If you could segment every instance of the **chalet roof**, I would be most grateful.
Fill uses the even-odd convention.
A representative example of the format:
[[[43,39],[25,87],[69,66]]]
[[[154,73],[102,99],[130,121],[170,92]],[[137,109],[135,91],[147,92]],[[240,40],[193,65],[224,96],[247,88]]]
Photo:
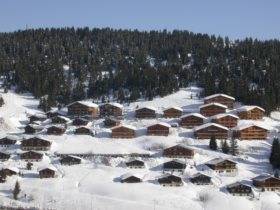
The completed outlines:
[[[172,177],[181,178],[181,177],[173,174],[165,173],[165,174],[158,176],[157,179],[167,178],[168,177]]]
[[[1,140],[6,138],[10,140],[14,140],[17,141],[21,139],[17,136],[3,136],[5,137],[1,137],[0,140]]]
[[[230,116],[234,118],[238,119],[240,118],[236,115],[228,113],[222,113],[209,117],[212,119],[219,119],[225,117]]]
[[[92,102],[88,101],[75,101],[75,102],[68,104],[67,107],[68,107],[76,103],[78,103],[84,105],[88,107],[97,108],[98,106],[98,105]]]
[[[112,130],[123,127],[126,128],[134,130],[136,130],[136,127],[135,127],[131,125],[126,125],[123,124],[116,126],[110,129]]]
[[[191,116],[193,116],[203,119],[207,119],[207,118],[199,113],[188,113],[190,114],[186,114],[180,117],[180,119]]]
[[[125,163],[130,163],[135,161],[144,163],[144,161],[137,159],[131,159],[129,160]]]
[[[202,172],[199,172],[195,174],[190,178],[194,178],[202,175],[202,176],[206,176],[211,178],[213,177]]]
[[[16,173],[19,173],[19,169],[17,167],[9,166],[3,166],[2,169],[7,169],[12,171]]]
[[[247,106],[242,106],[236,109],[237,112],[249,111],[255,109],[256,108],[264,112],[266,111],[262,108],[258,106],[252,105],[245,105]]]
[[[29,124],[24,127],[30,127],[36,130],[42,130],[44,127],[40,125],[33,124]]]
[[[208,127],[213,126],[220,128],[224,130],[228,130],[227,131],[229,130],[227,127],[220,125],[216,123],[207,123],[202,125],[201,125],[194,128],[193,131],[197,131]]]
[[[157,110],[155,107],[151,106],[144,106],[143,107],[139,107],[139,108],[135,110],[137,111],[143,109],[147,109],[155,111]]]
[[[270,178],[274,178],[279,180],[280,182],[280,178],[275,177],[270,174],[262,174],[254,178],[253,179],[253,180],[258,181],[264,181]]]
[[[71,121],[68,117],[63,116],[59,115],[60,116],[55,116],[50,119],[53,119],[58,118],[63,119],[68,122]]]
[[[183,160],[174,159],[169,161],[168,161],[163,164],[174,162],[184,165],[186,165],[186,162],[182,161]]]
[[[45,141],[52,142],[52,140],[47,139],[35,136],[21,140],[23,141],[27,141],[33,139],[37,139],[39,142],[40,140]]]
[[[78,156],[72,155],[68,155],[62,158],[72,157],[71,158],[83,160],[83,159]]]
[[[210,95],[204,98],[206,100],[220,96],[234,100],[235,100],[235,98],[231,96],[224,94],[219,93],[217,94]]]
[[[212,165],[216,165],[225,161],[229,161],[233,163],[238,164],[236,162],[228,159],[219,158],[215,158],[211,160],[205,163],[205,164]]]
[[[111,105],[122,109],[123,107],[123,105],[119,103],[115,102],[110,102],[106,103],[100,104],[101,106],[104,105],[108,105],[106,104]]]
[[[232,129],[235,130],[243,130],[250,127],[255,126],[266,130],[270,130],[267,126],[259,122],[252,122],[254,121],[247,122],[243,121],[245,122],[241,123]]]
[[[29,118],[32,117],[38,117],[36,118],[46,119],[47,118],[46,114],[42,113],[37,113],[33,114],[27,114]]]
[[[211,103],[205,104],[200,106],[199,109],[204,108],[206,107],[215,105],[216,106],[227,109],[228,107],[227,106],[220,103],[217,103],[213,102],[215,103]]]
[[[58,124],[54,124],[49,126],[48,125],[47,129],[52,128],[66,129],[65,128],[65,126],[63,125]]]
[[[166,108],[162,111],[165,111],[171,109],[175,109],[179,111],[183,111],[184,110],[180,107],[176,106],[171,106]]]
[[[158,122],[154,124],[153,124],[147,127],[158,125],[162,125],[162,126],[170,128],[172,126],[170,124],[163,122]]]
[[[67,113],[63,110],[54,109],[49,111],[45,113],[47,114],[51,113],[55,114],[53,113],[57,113],[61,116],[62,115],[67,115]]]
[[[183,144],[177,144],[172,146],[171,146],[164,149],[164,150],[167,149],[175,147],[180,147],[190,150],[195,150],[191,148],[190,147]]]
[[[122,179],[120,180],[124,180],[130,177],[136,177],[140,179],[141,180],[142,180],[142,176],[140,174],[126,173],[127,174],[123,174],[120,178]]]
[[[248,184],[244,183],[246,182],[239,181],[237,182],[236,182],[226,185],[227,188],[235,187],[241,185],[242,185],[252,188],[252,186]]]
[[[53,171],[57,171],[57,168],[52,165],[45,165],[38,167],[38,171],[43,171],[41,170],[49,169]]]
[[[21,155],[22,154],[30,153],[30,152],[43,155],[46,154],[42,151],[38,151],[30,150],[28,151],[18,151],[17,153]]]

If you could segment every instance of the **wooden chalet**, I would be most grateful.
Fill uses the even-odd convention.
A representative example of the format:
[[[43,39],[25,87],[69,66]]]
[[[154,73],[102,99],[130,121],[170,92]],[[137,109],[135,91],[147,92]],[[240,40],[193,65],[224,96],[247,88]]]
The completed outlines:
[[[76,156],[68,155],[64,157],[63,156],[60,160],[60,163],[63,165],[72,165],[81,164],[82,160],[82,159]]]
[[[224,114],[219,114],[211,117],[211,121],[214,123],[219,124],[228,128],[231,128],[236,127],[239,119],[239,117],[235,115],[227,113],[222,113]]]
[[[25,133],[26,134],[33,134],[39,132],[43,130],[43,128],[44,127],[33,124],[29,124],[24,127]]]
[[[111,133],[112,138],[134,138],[135,136],[135,134],[136,128],[132,126],[128,125],[120,125],[115,127],[114,127],[111,129],[112,133],[112,135]]]
[[[163,165],[163,171],[166,172],[166,171],[171,172],[179,172],[183,173],[185,171],[186,167],[186,163],[180,160],[170,160],[172,161],[165,162]]]
[[[142,182],[142,178],[140,176],[131,174],[132,173],[128,173],[121,176],[121,183],[138,183]]]
[[[70,119],[67,118],[63,116],[55,116],[51,118],[51,122],[54,124],[65,124],[69,123]]]
[[[207,118],[202,115],[198,113],[190,113],[185,115],[180,118],[180,126],[187,128],[193,128],[193,127],[202,125]]]
[[[237,114],[238,115],[240,119],[251,120],[255,120],[262,119],[264,117],[265,111],[264,109],[258,106],[242,106],[236,110]]]
[[[175,158],[193,158],[195,153],[193,149],[191,149],[184,145],[176,145],[171,147],[170,147],[163,150],[163,155],[164,157]]]
[[[125,165],[129,168],[144,168],[145,167],[145,163],[143,161],[139,160],[134,159],[136,160],[131,160],[125,163]]]
[[[208,185],[212,184],[212,177],[207,175],[203,173],[198,173],[194,175],[190,178],[190,182],[197,185]]]
[[[160,122],[158,123],[157,123],[153,125],[147,127],[147,135],[162,136],[168,136],[170,131],[171,126],[168,123]]]
[[[39,175],[39,176],[41,179],[44,178],[55,178],[56,176],[57,170],[54,166],[50,165],[51,166],[42,167],[38,169]]]
[[[153,107],[147,107],[149,106],[145,107],[139,108],[135,110],[135,117],[138,118],[156,118],[156,109]]]
[[[91,102],[81,101],[77,101],[72,103],[67,106],[68,108],[68,115],[75,116],[88,116],[94,118],[98,118],[99,116],[99,109],[98,105]]]
[[[72,122],[72,125],[77,126],[84,126],[88,125],[89,121],[87,119],[83,118],[80,118],[79,117],[75,118]]]
[[[211,160],[204,164],[213,170],[217,173],[220,174],[235,175],[237,171],[237,166],[236,168],[237,163],[231,160],[219,158],[216,158]]]
[[[210,117],[218,114],[225,113],[226,113],[227,108],[228,107],[224,105],[219,103],[208,103],[210,104],[205,104],[199,107],[200,111],[200,115],[201,114],[206,117]]]
[[[64,134],[66,130],[65,127],[61,126],[54,125],[49,127],[48,126],[47,133],[47,134],[52,135],[60,135]]]
[[[170,174],[166,174],[164,175],[159,178],[158,179],[158,183],[163,186],[182,186],[183,184],[182,178],[181,177]]]
[[[0,170],[0,174],[5,176],[5,177],[9,176],[18,175],[19,173],[19,169],[15,167],[4,167]]]
[[[10,159],[10,157],[11,155],[7,153],[3,152],[0,152],[0,161],[8,161],[6,160]]]
[[[120,125],[121,121],[116,118],[112,117],[105,117],[104,122],[104,126],[107,127],[114,127]]]
[[[256,123],[249,123],[247,124],[239,125],[233,129],[233,137],[242,140],[264,140],[267,138],[268,134],[268,128],[265,127]]]
[[[76,128],[74,132],[76,135],[93,135],[94,134],[90,128],[83,126]]]
[[[258,176],[254,178],[253,179],[253,184],[256,188],[261,190],[262,191],[279,191],[280,189],[280,178],[277,178],[271,175],[267,174],[263,174]]]
[[[227,139],[229,134],[229,130],[228,128],[218,124],[214,123],[207,123],[200,126],[196,127],[193,129],[194,133],[194,137],[198,139],[209,139],[214,136],[217,139]]]
[[[39,151],[37,150],[45,151],[50,149],[52,142],[48,140],[36,137],[31,137],[33,138],[23,139],[21,142],[21,149],[26,151],[29,150],[34,150]]]
[[[3,137],[5,138],[1,138],[0,141],[0,147],[8,147],[12,145],[15,145],[17,141],[15,138],[9,137]]]
[[[114,103],[110,102],[112,103],[106,103],[99,106],[100,114],[100,116],[104,117],[107,116],[119,117],[123,116],[123,105],[122,105],[118,103]]]
[[[170,107],[164,110],[163,109],[164,117],[167,118],[178,118],[182,116],[183,110],[183,109],[179,107],[173,106],[174,107]]]
[[[35,162],[41,161],[43,158],[43,153],[39,152],[32,151],[28,151],[20,154],[20,159],[30,162],[34,161]]]
[[[219,103],[224,105],[231,109],[233,108],[235,100],[235,98],[225,94],[215,94],[208,96],[204,98],[204,104],[215,103]]]
[[[35,115],[31,115],[27,118],[29,118],[29,123],[33,124],[31,123],[38,121],[43,121],[47,119],[47,116],[44,114],[33,114]]]
[[[253,191],[251,186],[247,184],[245,184],[241,182],[235,182],[237,183],[233,183],[226,186],[226,189],[231,195],[236,196],[251,196],[253,195]]]

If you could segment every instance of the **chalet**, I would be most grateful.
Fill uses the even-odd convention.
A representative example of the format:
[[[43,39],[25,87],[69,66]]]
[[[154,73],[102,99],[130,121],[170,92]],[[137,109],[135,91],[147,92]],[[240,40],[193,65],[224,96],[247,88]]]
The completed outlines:
[[[42,160],[43,158],[43,153],[39,152],[32,151],[28,151],[28,152],[21,153],[20,155],[20,159],[30,162],[32,161],[36,162],[35,161],[37,162]]]
[[[267,174],[263,174],[258,176],[254,178],[253,179],[253,185],[257,188],[263,191],[279,191],[280,189],[280,178],[277,178],[271,175]]]
[[[44,139],[36,137],[31,137],[33,138],[23,139],[21,142],[21,149],[26,151],[29,150],[36,150],[36,151],[40,150],[45,151],[50,149],[52,142],[49,140]]]
[[[194,133],[194,136],[198,139],[209,139],[214,136],[217,139],[227,139],[229,134],[229,130],[228,128],[218,124],[214,123],[207,123],[200,126],[196,127],[193,129]]]
[[[60,135],[64,134],[66,130],[64,126],[53,125],[53,126],[48,127],[47,132],[47,134],[52,135]]]
[[[121,121],[116,118],[112,117],[105,117],[104,124],[104,126],[108,127],[112,127],[120,125]]]
[[[202,125],[207,118],[202,115],[198,113],[190,113],[185,115],[180,118],[180,126],[187,128],[193,128],[193,127]]]
[[[15,145],[17,141],[17,139],[12,137],[3,137],[5,138],[1,138],[0,141],[0,147],[8,147],[12,145]]]
[[[212,184],[212,177],[200,172],[194,175],[190,178],[190,182],[197,185],[208,185]]]
[[[131,174],[132,173],[128,173],[121,176],[121,183],[138,183],[142,182],[142,178],[140,176]]]
[[[98,105],[91,102],[81,101],[77,101],[72,103],[67,106],[68,108],[68,115],[75,116],[89,116],[93,118],[98,118],[99,116],[99,110]]]
[[[19,169],[15,167],[3,167],[0,172],[0,174],[4,175],[5,176],[11,176],[19,174]]]
[[[77,117],[79,118],[76,118],[72,121],[72,125],[77,126],[84,126],[88,125],[89,121],[87,119],[81,118]]]
[[[182,116],[183,110],[183,109],[179,107],[173,106],[174,107],[170,107],[164,110],[163,109],[164,117],[167,118],[178,118]]]
[[[239,119],[239,117],[235,115],[227,113],[223,113],[221,114],[215,115],[211,117],[211,121],[214,123],[219,124],[225,127],[230,128],[236,127]]]
[[[240,119],[251,120],[255,120],[262,119],[265,113],[265,110],[262,108],[258,106],[242,106],[236,110],[237,114],[238,115]]]
[[[219,158],[216,158],[211,160],[204,164],[207,166],[211,169],[215,171],[216,173],[220,174],[231,175],[235,175],[237,171],[237,166],[236,168],[237,163],[231,160]]]
[[[110,102],[112,103],[106,103],[99,106],[100,114],[100,116],[104,117],[105,116],[121,117],[123,114],[123,105],[122,105],[118,103],[114,103]]]
[[[70,122],[70,119],[66,117],[62,116],[55,116],[51,118],[51,122],[54,124],[66,124]]]
[[[265,127],[256,123],[245,123],[243,124],[238,126],[233,129],[233,137],[238,139],[245,140],[264,140],[267,138],[268,132],[268,128]]]
[[[163,150],[163,155],[164,157],[177,158],[193,158],[195,153],[193,149],[191,149],[188,147],[184,145],[177,145],[170,147]]]
[[[226,186],[226,190],[232,195],[237,196],[251,196],[253,195],[253,191],[251,186],[247,184],[245,184],[241,182],[235,182],[237,183],[233,183]]]
[[[0,161],[8,161],[6,160],[10,159],[10,154],[4,152],[0,152]]]
[[[168,123],[160,122],[158,123],[157,123],[153,125],[147,127],[147,135],[162,136],[167,136],[169,135],[169,131],[171,126]]]
[[[27,118],[29,118],[29,123],[33,124],[31,123],[38,121],[43,121],[47,119],[47,116],[44,114],[33,114],[35,115],[31,115]]]
[[[135,134],[136,128],[132,126],[128,125],[118,125],[120,126],[116,126],[111,129],[112,133],[112,135],[111,133],[112,138],[134,138],[135,136]]]
[[[57,170],[54,166],[50,165],[48,166],[38,168],[39,176],[41,179],[44,178],[55,178],[56,176]]]
[[[232,109],[235,101],[235,98],[225,94],[213,94],[215,95],[211,95],[204,98],[204,104],[215,103],[219,103],[224,105],[231,109]]]
[[[90,128],[83,126],[76,128],[74,132],[75,134],[80,135],[93,135],[94,134]]]
[[[29,124],[27,125],[26,125],[24,129],[26,134],[33,134],[39,132],[43,130],[43,127],[35,124]]]
[[[81,164],[82,160],[82,159],[76,156],[68,155],[64,157],[63,156],[60,160],[60,163],[63,165],[72,165]]]
[[[182,186],[183,184],[182,178],[181,177],[170,174],[165,174],[159,178],[158,179],[158,183],[163,186]]]
[[[134,159],[136,160],[131,160],[125,163],[128,168],[144,168],[145,167],[145,163],[143,161],[139,160],[138,160]]]
[[[156,109],[153,107],[148,106],[140,108],[139,108],[135,110],[135,117],[138,118],[156,118]]]
[[[164,171],[173,172],[179,172],[183,173],[186,168],[186,163],[182,161],[178,160],[170,160],[172,161],[165,162],[163,165],[163,171],[166,172]]]
[[[223,113],[225,113],[227,109],[227,106],[224,105],[219,103],[208,103],[210,104],[205,104],[199,107],[200,111],[200,112],[203,116],[208,117]]]

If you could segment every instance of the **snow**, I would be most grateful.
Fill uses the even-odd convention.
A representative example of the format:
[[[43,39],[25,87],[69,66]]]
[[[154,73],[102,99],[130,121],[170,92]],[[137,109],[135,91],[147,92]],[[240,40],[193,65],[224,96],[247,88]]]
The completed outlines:
[[[44,152],[44,157],[42,161],[34,162],[31,170],[26,170],[26,162],[18,159],[18,154],[22,152],[17,144],[0,150],[12,154],[10,160],[0,163],[0,167],[8,166],[18,168],[24,177],[14,176],[8,177],[6,183],[0,183],[0,205],[11,205],[15,207],[36,207],[40,209],[91,209],[124,210],[128,209],[143,210],[159,209],[164,210],[182,210],[186,209],[199,210],[205,209],[210,210],[246,210],[250,209],[261,210],[265,209],[274,210],[279,210],[280,196],[275,192],[260,192],[258,196],[252,199],[230,195],[221,191],[221,187],[243,180],[249,180],[261,174],[272,174],[272,169],[268,160],[273,137],[279,136],[278,131],[280,115],[276,111],[271,118],[266,117],[258,122],[272,128],[269,132],[269,139],[262,141],[238,141],[240,152],[239,156],[232,156],[228,154],[224,154],[219,151],[213,151],[208,148],[209,140],[197,140],[192,138],[192,129],[180,128],[170,128],[170,135],[166,137],[145,135],[147,125],[155,124],[161,122],[171,124],[178,119],[168,119],[159,117],[158,119],[135,119],[132,114],[136,107],[152,106],[159,112],[168,107],[177,106],[182,108],[184,113],[195,113],[199,111],[199,106],[203,104],[203,100],[198,98],[202,89],[194,87],[188,87],[162,98],[158,97],[151,101],[140,100],[124,106],[124,115],[123,124],[136,127],[137,137],[132,139],[110,139],[110,129],[103,127],[103,119],[93,120],[91,127],[97,132],[96,136],[84,135],[73,135],[72,131],[75,127],[69,125],[65,134],[58,136],[41,133],[39,137],[53,141],[50,151]],[[2,95],[6,104],[0,110],[2,121],[0,132],[1,136],[32,137],[32,135],[22,135],[24,125],[28,122],[27,113],[31,114],[42,113],[37,109],[38,101],[28,94],[21,95],[11,92]],[[162,187],[157,182],[157,178],[163,175],[162,170],[162,164],[173,159],[161,157],[159,153],[164,149],[179,144],[195,150],[194,159],[178,159],[186,164],[186,171],[181,175],[184,185],[180,187]],[[205,163],[216,158],[227,159],[237,162],[238,174],[233,177],[223,176],[215,173],[207,167],[203,167]],[[122,166],[122,163],[130,159],[130,153],[148,154],[153,157],[138,158],[145,162],[145,168],[137,169],[132,169]],[[59,163],[59,157],[55,154],[65,154],[78,156],[89,153],[89,157],[84,156],[81,164],[70,166],[64,166]],[[216,180],[213,186],[198,186],[189,182],[188,178],[198,173],[206,174]],[[61,176],[50,179],[40,179],[38,175],[38,168],[51,166],[55,167]],[[143,182],[134,184],[121,183],[118,181],[121,176],[128,173],[143,177]],[[13,200],[11,191],[18,179],[22,190],[17,201]],[[101,155],[123,154],[123,157],[97,156]],[[240,120],[239,124],[251,122]],[[206,200],[200,200],[205,195]]]
[[[248,111],[252,110],[256,108],[261,110],[261,111],[265,112],[266,111],[262,108],[258,106],[249,105],[251,106],[246,105],[248,106],[243,106],[238,108],[237,111],[238,112]]]
[[[239,117],[233,114],[227,113],[220,113],[222,114],[218,114],[211,117],[211,119],[218,119],[223,118],[229,116],[233,117],[234,118],[239,119]]]
[[[77,101],[72,103],[71,103],[66,106],[69,106],[73,104],[78,103],[79,103],[89,107],[96,108],[98,107],[98,105],[92,102],[88,101]]]
[[[174,109],[179,111],[183,111],[183,109],[181,107],[175,106],[170,106],[166,108],[165,107],[164,112],[165,110]]]
[[[191,114],[187,114],[180,117],[182,118],[180,119],[188,117],[193,116],[203,119],[207,119],[207,118],[199,113],[189,113]]]
[[[224,130],[230,130],[226,127],[215,123],[206,123],[204,124],[196,127],[192,130],[197,131],[208,127],[213,126],[220,128]]]
[[[220,96],[234,100],[235,100],[235,98],[231,96],[224,94],[215,94],[208,96],[204,98],[206,100]]]
[[[210,106],[214,106],[212,105],[220,107],[227,109],[227,106],[223,105],[224,104],[217,103],[213,102],[215,103],[210,103],[202,105],[199,107],[200,109],[203,108]]]
[[[241,122],[240,120],[237,126],[232,129],[235,130],[243,130],[250,127],[254,126],[262,128],[266,130],[270,130],[271,128],[267,126],[267,125],[262,122],[254,121],[248,121],[242,120]]]

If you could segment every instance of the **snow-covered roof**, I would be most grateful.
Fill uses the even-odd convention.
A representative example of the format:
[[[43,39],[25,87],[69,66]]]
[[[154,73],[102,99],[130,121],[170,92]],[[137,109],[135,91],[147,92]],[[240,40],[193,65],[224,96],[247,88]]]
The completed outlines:
[[[109,102],[104,104],[108,104],[122,109],[123,107],[123,105],[119,103],[115,102]],[[102,103],[101,105],[103,105]]]
[[[6,136],[0,137],[0,139],[7,138],[8,139],[17,141],[21,139],[17,136],[12,136],[8,135]]]
[[[72,105],[76,103],[79,103],[86,106],[96,108],[98,107],[98,105],[92,102],[88,101],[75,101],[75,102],[68,104],[67,107]]]
[[[168,173],[165,173],[165,174],[158,176],[157,179],[160,179],[172,176],[176,177],[181,178],[180,176],[176,174],[176,175]]]
[[[203,119],[207,119],[207,118],[199,113],[188,113],[190,114],[186,114],[180,117],[181,119],[186,117],[193,116]]]
[[[244,182],[241,181],[237,181],[239,182],[235,182],[227,185],[225,186],[230,188],[233,187],[235,187],[241,185],[247,186],[251,188],[251,186],[243,181]]]
[[[60,124],[55,124],[53,125],[49,125],[47,128],[47,129],[52,128],[66,129],[65,128],[65,126]]]
[[[200,106],[199,109],[210,106],[214,106],[212,105],[220,107],[227,109],[228,107],[227,106],[220,103],[217,103],[213,102],[215,103],[211,103],[205,104]]]
[[[171,109],[175,109],[179,111],[183,111],[184,110],[180,107],[176,106],[171,106],[166,108],[162,111],[165,111]]]
[[[154,111],[158,111],[157,110],[155,107],[151,106],[143,106],[136,109],[137,110],[146,109],[144,108],[149,109]]]
[[[115,129],[122,127],[128,128],[129,129],[136,130],[136,127],[132,126],[133,125],[122,124],[117,126],[116,126],[112,128],[112,130]]]
[[[28,124],[27,126],[26,124],[26,128],[28,126],[36,130],[39,130],[45,128],[43,126],[35,124]]]
[[[148,127],[156,125],[162,125],[162,126],[170,128],[172,126],[170,124],[163,122],[158,122],[149,126]]]
[[[2,169],[6,169],[16,172],[14,173],[19,173],[19,169],[17,167],[9,166],[3,166]]]
[[[38,171],[44,170],[45,169],[49,169],[55,171],[57,171],[57,168],[52,165],[45,165],[38,167]]]
[[[253,178],[253,180],[260,181],[265,181],[267,179],[271,178],[275,178],[280,180],[280,179],[275,177],[270,174],[263,174],[259,175],[257,177]]]
[[[130,173],[123,174],[120,178],[123,180],[128,178],[132,176],[135,177],[136,177],[142,180],[142,176],[138,174],[134,174],[129,172]]]
[[[215,158],[211,160],[205,163],[205,164],[214,165],[221,163],[225,161],[229,161],[235,163],[237,162],[227,159],[219,158]]]
[[[194,128],[193,131],[197,131],[208,127],[213,126],[218,127],[225,130],[229,130],[227,127],[220,125],[216,123],[207,123],[202,125],[201,125]]]
[[[65,119],[63,120],[70,122],[68,121],[72,121],[67,117],[63,116],[59,115],[59,116],[52,117],[55,119],[56,118]]]
[[[209,117],[212,119],[219,119],[225,117],[230,116],[234,118],[238,119],[240,118],[236,115],[228,113],[222,113]]]
[[[43,118],[41,119],[46,119],[47,118],[46,114],[42,113],[36,113],[34,114],[27,114],[29,118],[35,116],[33,117]]]
[[[211,178],[213,177],[207,174],[202,172],[199,172],[191,176],[193,178],[197,177],[201,175],[206,176]]]
[[[237,126],[232,129],[235,130],[243,130],[250,127],[254,126],[267,130],[271,130],[267,127],[269,126],[264,125],[263,123],[250,121],[250,122],[243,121],[243,122],[238,124]]]
[[[210,95],[204,98],[206,100],[220,96],[234,100],[235,100],[235,98],[231,96],[224,94],[218,93],[220,94],[216,94]]]
[[[178,144],[165,148],[166,149],[174,147],[178,146],[176,147],[181,147],[186,149],[193,150],[193,149],[186,145],[182,144]]]
[[[171,160],[164,163],[175,162],[180,164],[184,164],[185,166],[186,162],[181,160],[176,159],[172,159],[174,160]]]
[[[262,108],[258,106],[252,105],[245,105],[247,106],[242,106],[236,109],[238,113],[239,112],[248,111],[255,109],[255,108],[260,110],[264,112],[266,111]]]

